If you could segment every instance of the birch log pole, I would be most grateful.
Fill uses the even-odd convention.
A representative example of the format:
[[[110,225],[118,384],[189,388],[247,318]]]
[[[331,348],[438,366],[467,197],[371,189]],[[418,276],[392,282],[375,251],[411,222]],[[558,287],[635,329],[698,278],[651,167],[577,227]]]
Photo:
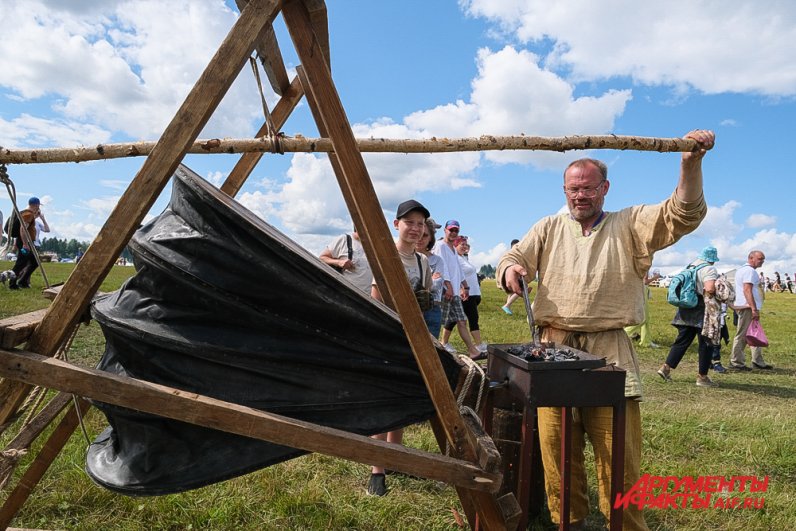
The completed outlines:
[[[699,144],[692,139],[605,135],[581,135],[559,137],[519,136],[498,136],[486,135],[475,138],[449,138],[407,139],[365,138],[355,139],[361,153],[444,153],[474,151],[526,150],[559,151],[601,149],[670,152],[686,152],[695,150]],[[0,148],[0,163],[11,164],[78,162],[141,156],[148,156],[156,142],[141,141],[133,143],[102,144],[69,148],[24,149]],[[285,153],[290,152],[333,152],[332,142],[326,138],[314,138],[278,136],[274,139],[270,137],[239,139],[220,139],[198,140],[188,149],[189,154],[225,154],[259,152]]]

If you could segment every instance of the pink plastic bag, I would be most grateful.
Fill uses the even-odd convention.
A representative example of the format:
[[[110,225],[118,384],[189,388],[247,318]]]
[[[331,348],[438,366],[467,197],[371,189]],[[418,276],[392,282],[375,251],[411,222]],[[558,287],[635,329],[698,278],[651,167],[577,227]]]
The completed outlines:
[[[767,347],[769,344],[767,337],[759,320],[754,319],[751,323],[746,333],[746,341],[748,345],[756,347]]]

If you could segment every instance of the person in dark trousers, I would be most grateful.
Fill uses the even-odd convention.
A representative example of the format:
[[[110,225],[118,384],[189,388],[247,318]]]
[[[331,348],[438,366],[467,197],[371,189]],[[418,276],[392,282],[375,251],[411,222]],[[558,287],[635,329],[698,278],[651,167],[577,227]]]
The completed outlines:
[[[9,289],[29,288],[31,276],[38,266],[34,251],[31,247],[37,237],[36,220],[40,218],[44,226],[49,233],[49,227],[41,211],[39,198],[35,197],[31,197],[28,202],[28,207],[19,213],[23,223],[20,227],[19,237],[16,238],[17,256],[16,262],[12,270],[16,276],[9,283]],[[26,231],[30,238],[24,238],[22,231]]]
[[[696,269],[696,287],[698,302],[695,308],[678,308],[672,323],[678,329],[678,334],[671,347],[666,361],[657,372],[665,382],[671,381],[671,371],[676,368],[695,338],[698,338],[699,365],[696,385],[702,387],[713,387],[717,385],[708,377],[708,371],[711,366],[713,350],[708,339],[701,334],[705,313],[705,297],[713,297],[715,290],[715,282],[718,277],[718,273],[714,265],[719,260],[716,247],[708,246],[703,249],[698,259],[688,265]]]

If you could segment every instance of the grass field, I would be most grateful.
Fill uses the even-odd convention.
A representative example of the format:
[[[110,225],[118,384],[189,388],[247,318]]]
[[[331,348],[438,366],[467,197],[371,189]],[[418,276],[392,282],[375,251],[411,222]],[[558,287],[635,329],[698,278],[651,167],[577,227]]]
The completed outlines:
[[[768,294],[761,316],[772,346],[764,351],[766,359],[776,370],[711,375],[721,386],[713,389],[695,387],[696,353],[695,344],[673,375],[674,382],[664,383],[655,372],[665,358],[667,348],[638,350],[644,381],[642,473],[665,476],[769,476],[763,509],[649,509],[644,512],[651,529],[668,530],[796,530],[796,337],[791,328],[796,322],[796,294]],[[14,527],[58,529],[458,529],[451,509],[462,511],[453,488],[436,482],[402,477],[389,477],[389,494],[383,498],[365,496],[369,467],[320,455],[310,455],[227,482],[186,493],[154,498],[133,498],[117,495],[94,485],[83,470],[87,442],[78,430],[13,523]],[[484,281],[481,326],[484,338],[491,343],[526,342],[529,338],[522,301],[515,303],[513,317],[498,310],[505,297],[488,281]],[[38,291],[43,281],[36,275],[31,290],[10,291],[0,286],[0,318],[48,306]],[[653,289],[651,308],[653,342],[668,346],[676,335],[669,323],[674,310],[664,302],[664,289]],[[101,355],[104,342],[96,323],[82,328],[69,356],[73,362],[91,366]],[[409,428],[406,441],[409,446],[436,451],[432,434],[426,424]],[[134,271],[129,267],[114,267],[101,289],[111,291]],[[64,281],[75,265],[71,264],[47,264],[50,283]],[[104,428],[104,418],[93,410],[85,420],[91,437]],[[601,519],[594,507],[588,522],[596,525]],[[30,461],[24,458],[12,485]],[[4,445],[15,432],[13,426],[3,437]],[[729,347],[722,347],[725,364],[729,361]],[[547,529],[543,521],[533,522],[534,529]],[[12,266],[7,262],[0,262],[0,271]]]

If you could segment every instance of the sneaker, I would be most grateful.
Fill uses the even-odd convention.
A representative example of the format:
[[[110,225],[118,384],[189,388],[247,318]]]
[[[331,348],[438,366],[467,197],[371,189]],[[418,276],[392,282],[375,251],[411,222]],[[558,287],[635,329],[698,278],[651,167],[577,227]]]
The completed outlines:
[[[484,353],[488,351],[488,346],[486,342],[483,342],[476,346],[479,351],[480,352]]]
[[[743,365],[737,365],[731,364],[730,368],[737,371],[744,372],[748,372],[752,370],[750,367]]]
[[[649,346],[651,348],[655,349],[662,348],[657,343],[650,341]]]
[[[665,382],[670,382],[673,380],[672,379],[670,375],[671,369],[665,365],[663,365],[657,372]]]
[[[763,370],[771,370],[775,367],[772,365],[768,364],[764,362],[760,364],[756,362],[752,362],[752,366],[755,368]]]
[[[702,387],[716,387],[719,385],[714,382],[707,376],[703,376],[699,375],[698,376],[696,380],[696,385]]]
[[[510,308],[509,308],[506,306],[502,306],[501,308],[505,314],[506,313],[508,315],[513,315],[513,313]]]
[[[367,492],[370,495],[381,496],[385,496],[387,492],[385,477],[385,474],[381,473],[372,473],[370,476]]]
[[[456,354],[457,352],[455,348],[451,345],[448,343],[442,345],[444,349],[448,352],[452,354]]]
[[[712,369],[717,373],[722,374],[726,373],[727,371],[722,365],[720,362],[717,362],[712,365]]]

